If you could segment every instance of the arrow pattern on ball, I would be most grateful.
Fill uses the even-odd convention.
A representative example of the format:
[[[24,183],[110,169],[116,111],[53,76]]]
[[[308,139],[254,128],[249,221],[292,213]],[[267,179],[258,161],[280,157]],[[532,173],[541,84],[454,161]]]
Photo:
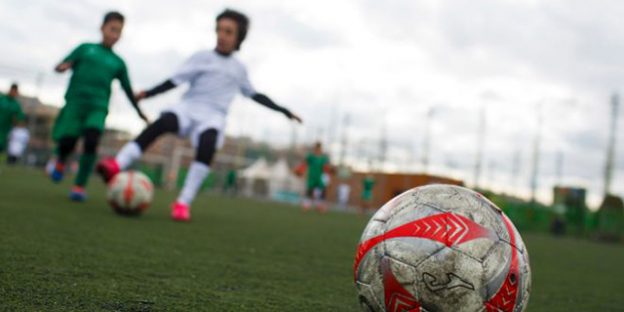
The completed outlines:
[[[447,212],[445,213],[428,216],[424,218],[412,221],[397,227],[381,235],[373,237],[359,244],[357,249],[354,266],[354,273],[357,274],[357,269],[360,263],[369,250],[378,244],[389,239],[403,237],[411,237],[428,239],[440,242],[448,247],[459,245],[479,238],[496,237],[494,232],[476,223],[470,219],[454,213]]]

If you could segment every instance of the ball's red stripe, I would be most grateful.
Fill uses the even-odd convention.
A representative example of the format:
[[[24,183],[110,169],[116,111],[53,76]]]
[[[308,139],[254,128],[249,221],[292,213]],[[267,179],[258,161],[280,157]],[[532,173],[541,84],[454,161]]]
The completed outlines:
[[[419,312],[421,311],[419,303],[413,295],[404,288],[402,286],[398,281],[392,271],[390,265],[390,261],[387,257],[381,260],[384,289],[384,300],[386,311],[397,312],[401,312],[405,311],[410,312]]]
[[[502,216],[511,241],[511,261],[508,273],[503,284],[496,294],[489,300],[485,304],[487,312],[513,312],[517,298],[519,282],[520,282],[518,256],[518,251],[516,248],[516,240],[515,233],[511,221],[503,214]]]
[[[133,178],[133,174],[134,173],[130,172],[128,174],[128,181],[125,189],[124,190],[124,201],[127,207],[128,206],[129,206],[132,200],[134,194],[134,190],[132,186]]]

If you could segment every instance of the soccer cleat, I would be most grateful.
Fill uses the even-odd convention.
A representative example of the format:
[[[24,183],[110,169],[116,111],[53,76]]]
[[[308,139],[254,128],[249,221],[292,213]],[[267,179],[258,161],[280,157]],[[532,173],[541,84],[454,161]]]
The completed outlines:
[[[74,186],[71,191],[69,196],[72,201],[78,202],[82,202],[86,200],[86,193],[84,189],[84,187],[78,186]]]
[[[114,176],[120,172],[120,168],[119,165],[115,159],[111,157],[108,157],[103,159],[98,163],[96,167],[96,171],[102,178],[107,184]]]
[[[302,201],[302,211],[305,212],[309,211],[311,209],[312,205],[311,201],[307,198]]]
[[[171,209],[171,216],[174,221],[179,221],[186,222],[190,221],[191,216],[190,215],[190,206],[185,204],[178,201],[177,201],[172,204]]]
[[[52,181],[56,183],[60,183],[62,181],[64,174],[64,164],[57,162],[54,166],[50,174],[50,177]]]

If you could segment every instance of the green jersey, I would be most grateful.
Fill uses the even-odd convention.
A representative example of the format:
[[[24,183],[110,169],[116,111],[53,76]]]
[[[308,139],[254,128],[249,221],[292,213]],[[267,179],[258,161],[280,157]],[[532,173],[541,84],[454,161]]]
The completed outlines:
[[[308,187],[324,187],[323,179],[322,177],[324,172],[325,166],[329,164],[329,159],[325,154],[317,155],[313,153],[309,153],[306,158],[307,170],[307,181]]]
[[[375,182],[375,180],[371,177],[365,177],[363,181],[362,182],[362,187],[363,189],[362,194],[362,198],[365,200],[371,200],[372,198],[372,190],[374,186]]]
[[[3,144],[14,125],[14,122],[20,120],[24,120],[25,116],[20,105],[16,99],[12,97],[5,95],[0,95],[0,145],[5,145]]]
[[[237,172],[234,170],[229,170],[226,176],[226,186],[233,186],[236,184],[237,180]]]
[[[84,43],[75,48],[62,62],[72,62],[72,69],[73,73],[65,97],[68,104],[73,103],[79,99],[82,103],[89,102],[95,106],[107,108],[111,91],[111,84],[114,79],[118,79],[124,91],[128,97],[132,102],[133,94],[126,66],[123,60],[110,48],[105,47],[101,44],[88,43]]]

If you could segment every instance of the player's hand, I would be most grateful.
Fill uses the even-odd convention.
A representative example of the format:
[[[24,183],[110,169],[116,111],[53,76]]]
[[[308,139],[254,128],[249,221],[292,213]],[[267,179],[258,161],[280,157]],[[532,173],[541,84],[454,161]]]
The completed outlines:
[[[59,73],[62,73],[71,68],[73,64],[72,62],[66,62],[58,64],[55,68],[55,71]]]
[[[149,125],[150,124],[150,120],[149,119],[143,112],[139,112],[139,117],[147,124],[145,125]]]
[[[147,96],[147,95],[145,91],[140,91],[142,92],[136,93],[134,97],[137,102],[138,102],[146,98]]]
[[[295,121],[301,124],[303,123],[302,119],[298,116],[295,114],[291,112],[289,116],[288,116],[290,119]]]

